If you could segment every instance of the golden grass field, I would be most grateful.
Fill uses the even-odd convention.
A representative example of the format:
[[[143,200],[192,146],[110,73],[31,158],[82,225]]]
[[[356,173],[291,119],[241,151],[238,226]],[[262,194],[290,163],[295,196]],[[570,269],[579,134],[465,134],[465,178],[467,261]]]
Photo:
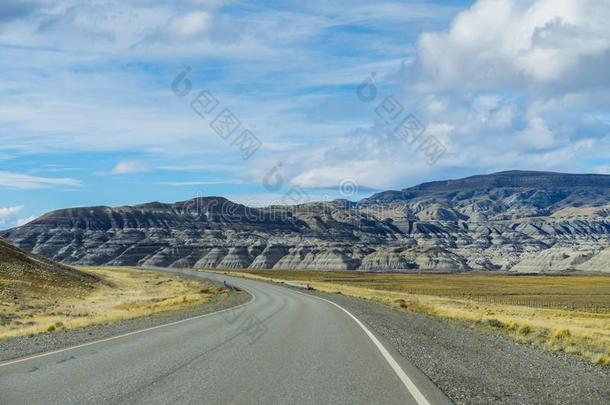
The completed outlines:
[[[500,330],[519,342],[539,344],[551,350],[577,354],[593,362],[604,365],[610,365],[610,276],[583,275],[523,276],[496,274],[379,274],[375,273],[258,270],[254,271],[234,271],[229,273],[240,276],[278,281],[292,281],[310,284],[316,290],[373,300],[402,310],[420,312],[435,316],[462,320],[478,327]]]
[[[0,302],[0,339],[82,327],[94,324],[106,323],[169,311],[182,309],[207,302],[220,290],[209,282],[192,280],[156,272],[123,268],[96,268],[88,267],[79,270],[98,276],[103,282],[91,289],[85,289],[52,285],[36,286],[31,284],[20,286],[10,285],[15,290],[22,294],[17,301]]]

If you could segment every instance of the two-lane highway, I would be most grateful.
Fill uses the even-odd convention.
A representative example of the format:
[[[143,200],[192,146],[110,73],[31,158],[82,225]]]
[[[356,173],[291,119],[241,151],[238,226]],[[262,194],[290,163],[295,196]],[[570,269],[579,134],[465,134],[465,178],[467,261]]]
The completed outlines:
[[[0,404],[7,404],[203,404],[239,404],[246,403],[269,404],[406,404],[443,403],[447,399],[430,383],[408,373],[404,359],[398,359],[376,340],[375,336],[348,313],[330,302],[286,288],[261,282],[214,274],[173,270],[179,272],[229,282],[248,291],[254,297],[250,302],[240,307],[175,323],[41,355],[0,363]]]

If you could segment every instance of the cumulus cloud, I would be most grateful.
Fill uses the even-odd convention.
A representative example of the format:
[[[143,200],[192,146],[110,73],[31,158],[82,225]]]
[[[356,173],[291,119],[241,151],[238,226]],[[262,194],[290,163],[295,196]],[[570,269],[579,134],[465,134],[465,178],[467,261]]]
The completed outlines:
[[[420,73],[439,87],[478,90],[508,86],[521,88],[544,85],[556,85],[580,88],[587,81],[594,83],[599,79],[599,74],[586,77],[583,73],[596,71],[601,74],[610,63],[610,31],[606,23],[610,15],[610,3],[591,0],[542,0],[532,1],[510,0],[479,0],[469,9],[457,15],[448,32],[434,32],[422,34],[418,42],[418,62]]]
[[[24,208],[23,204],[18,206],[8,207],[0,207],[0,229],[23,225],[37,218],[36,216],[20,217],[21,212],[22,212]]]
[[[591,0],[478,0],[473,6],[457,15],[447,30],[420,34],[415,58],[396,75],[402,83],[402,91],[395,94],[406,112],[414,113],[426,127],[426,136],[433,135],[447,147],[447,152],[434,167],[426,166],[425,159],[394,136],[389,126],[380,125],[373,108],[388,94],[380,95],[371,108],[371,119],[377,124],[338,137],[327,145],[296,153],[294,181],[311,187],[338,184],[344,177],[353,177],[372,187],[400,187],[426,179],[455,176],[456,168],[467,168],[472,172],[486,172],[518,168],[547,170],[590,171],[588,161],[606,159],[610,154],[610,125],[604,104],[610,95],[610,3]]]
[[[23,205],[18,206],[10,207],[0,207],[0,226],[4,226],[12,223],[18,218],[18,214],[24,209]]]
[[[213,170],[238,162],[230,173],[247,173],[257,182],[280,159],[287,179],[305,187],[335,188],[343,179],[353,179],[363,187],[398,188],[423,180],[455,176],[457,167],[472,173],[516,168],[591,171],[591,162],[604,162],[610,152],[609,117],[610,3],[591,0],[481,0],[459,13],[446,2],[381,3],[313,1],[302,7],[223,7],[223,0],[109,0],[102,2],[45,1],[36,9],[11,11],[6,24],[0,21],[0,42],[11,45],[3,49],[0,119],[9,130],[2,134],[3,146],[10,155],[84,151],[130,151],[126,156],[166,155],[190,168],[203,160]],[[243,170],[237,153],[192,112],[186,99],[176,99],[169,91],[169,83],[186,63],[193,68],[190,78],[196,91],[208,88],[265,142],[250,171]],[[399,139],[375,114],[376,105],[388,95],[397,96],[407,113],[413,113],[426,127],[425,136],[435,136],[448,150],[433,168],[426,163],[426,155]],[[378,74],[379,99],[364,106],[348,88],[370,71],[382,71],[394,66],[387,77]],[[129,174],[161,168],[163,162],[122,161],[104,174]],[[7,177],[0,175],[0,185],[18,184],[22,187],[48,187],[75,180]],[[399,44],[397,38],[409,38],[423,20],[430,29],[415,41]],[[194,185],[195,181],[181,179],[174,183]]]

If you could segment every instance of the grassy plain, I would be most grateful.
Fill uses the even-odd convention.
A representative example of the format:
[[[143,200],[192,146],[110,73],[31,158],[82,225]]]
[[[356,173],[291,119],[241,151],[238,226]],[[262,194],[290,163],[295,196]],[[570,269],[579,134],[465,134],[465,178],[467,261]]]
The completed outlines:
[[[79,270],[96,276],[103,281],[88,288],[80,288],[75,285],[40,285],[12,280],[0,279],[0,287],[19,292],[12,300],[0,300],[0,339],[82,327],[94,324],[106,323],[169,311],[182,309],[207,302],[220,290],[210,283],[182,278],[151,271],[122,268],[98,268],[88,267]]]
[[[535,276],[494,274],[380,274],[376,273],[257,270],[230,272],[240,276],[278,281],[292,281],[310,284],[316,290],[373,300],[402,310],[420,312],[435,316],[463,320],[476,327],[489,328],[502,331],[512,338],[524,343],[539,344],[551,350],[577,354],[597,364],[610,365],[610,276],[582,275]]]

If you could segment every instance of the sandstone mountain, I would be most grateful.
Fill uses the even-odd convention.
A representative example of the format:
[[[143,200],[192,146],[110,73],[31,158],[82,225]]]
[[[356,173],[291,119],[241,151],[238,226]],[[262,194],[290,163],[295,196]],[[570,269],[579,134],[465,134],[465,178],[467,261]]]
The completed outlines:
[[[250,208],[219,197],[206,197],[172,204],[150,203],[136,206],[72,208],[52,212],[23,226],[6,231],[2,235],[23,249],[68,264],[95,265],[135,265],[206,268],[301,269],[381,271],[428,271],[507,270],[525,272],[561,271],[569,270],[610,271],[610,175],[589,175],[512,171],[448,181],[427,183],[399,191],[382,192],[355,203],[345,200],[259,208]]]

